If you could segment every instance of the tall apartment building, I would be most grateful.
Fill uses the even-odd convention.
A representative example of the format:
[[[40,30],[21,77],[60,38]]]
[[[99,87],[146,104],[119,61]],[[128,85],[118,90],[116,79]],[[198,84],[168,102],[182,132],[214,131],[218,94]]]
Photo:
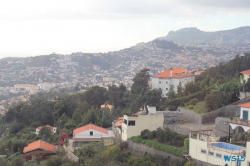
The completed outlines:
[[[152,89],[161,89],[164,97],[167,97],[167,94],[172,90],[176,92],[177,92],[177,88],[180,82],[183,88],[185,84],[192,81],[194,82],[195,80],[195,75],[186,69],[182,68],[172,68],[174,69],[170,69],[155,75],[152,78]]]

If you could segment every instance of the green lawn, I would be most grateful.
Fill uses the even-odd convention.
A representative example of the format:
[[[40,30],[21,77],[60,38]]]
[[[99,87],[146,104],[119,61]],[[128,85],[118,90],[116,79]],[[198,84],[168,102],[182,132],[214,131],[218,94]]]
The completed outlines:
[[[196,103],[196,105],[187,105],[183,108],[187,109],[192,110],[197,113],[202,114],[207,112],[207,108],[205,106],[205,102],[203,101]]]

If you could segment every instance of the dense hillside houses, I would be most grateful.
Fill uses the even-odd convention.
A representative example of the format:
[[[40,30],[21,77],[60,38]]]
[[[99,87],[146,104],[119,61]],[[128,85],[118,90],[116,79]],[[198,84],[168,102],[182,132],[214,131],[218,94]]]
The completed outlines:
[[[152,78],[152,89],[161,89],[164,97],[168,97],[167,96],[170,91],[174,91],[177,92],[178,88],[178,86],[182,86],[183,87],[186,83],[190,82],[195,81],[195,75],[186,69],[182,68],[172,68],[170,69],[155,75]]]

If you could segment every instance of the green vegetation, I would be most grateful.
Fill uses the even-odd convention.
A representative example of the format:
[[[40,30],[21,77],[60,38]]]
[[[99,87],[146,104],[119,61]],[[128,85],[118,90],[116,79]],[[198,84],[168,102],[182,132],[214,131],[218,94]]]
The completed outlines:
[[[208,69],[200,75],[196,77],[195,83],[191,82],[187,83],[184,87],[180,82],[177,88],[177,93],[171,92],[168,94],[169,98],[163,103],[158,103],[163,107],[167,107],[171,110],[176,110],[178,106],[182,106],[195,111],[195,112],[202,113],[209,112],[221,107],[225,106],[239,100],[239,91],[245,92],[250,90],[250,78],[246,81],[242,81],[242,78],[240,76],[240,72],[246,70],[250,69],[250,54],[245,54],[245,56],[240,56],[238,55],[233,59],[226,64],[220,64],[214,67]],[[200,102],[205,102],[205,109],[201,108],[195,108],[195,106],[203,106],[203,104],[199,105],[196,104],[197,100]]]
[[[199,102],[198,102],[194,105],[186,105],[184,108],[192,110],[197,113],[202,114],[207,112],[207,109],[205,105],[206,103],[203,101]]]
[[[182,148],[186,143],[185,147],[188,146],[187,139],[186,141],[187,136],[184,136],[170,130],[171,129],[166,128],[165,130],[159,129],[152,131],[152,132],[146,129],[142,131],[140,136],[135,136],[131,138],[132,141],[137,143],[141,143],[154,148],[160,150],[179,156],[183,156],[184,153]],[[184,141],[185,139],[185,143]]]
[[[185,160],[174,160],[169,158],[171,157],[164,157],[157,155],[151,155],[146,153],[140,157],[136,156],[134,156],[129,152],[127,150],[127,144],[128,143],[124,142],[122,144],[105,147],[100,143],[94,143],[87,145],[84,146],[79,149],[75,150],[75,153],[80,157],[79,161],[81,166],[86,165],[100,166],[101,165],[108,166],[112,165],[121,166],[150,166],[152,165],[163,166],[167,165],[182,166],[185,164]]]

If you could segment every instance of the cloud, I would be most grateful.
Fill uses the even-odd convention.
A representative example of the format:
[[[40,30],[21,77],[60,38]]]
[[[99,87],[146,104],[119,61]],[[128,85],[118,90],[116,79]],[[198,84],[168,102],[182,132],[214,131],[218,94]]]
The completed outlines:
[[[166,0],[119,0],[80,0],[45,0],[41,1],[27,0],[22,1],[18,0],[0,0],[0,20],[23,20],[52,19],[58,20],[65,19],[79,19],[77,20],[86,19],[129,19],[144,18],[171,17],[201,17],[207,15],[226,14],[224,15],[239,14],[250,14],[250,0],[229,0],[225,1],[213,0]]]

